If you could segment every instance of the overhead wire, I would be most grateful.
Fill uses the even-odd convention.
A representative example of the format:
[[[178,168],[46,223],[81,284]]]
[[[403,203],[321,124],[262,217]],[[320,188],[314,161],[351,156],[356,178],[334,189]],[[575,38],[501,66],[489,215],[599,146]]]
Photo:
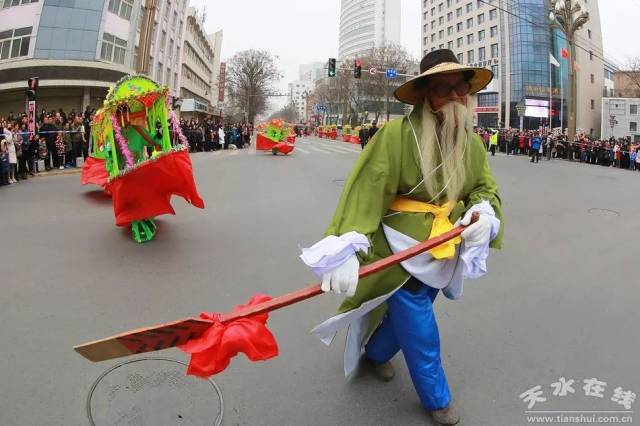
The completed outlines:
[[[491,2],[496,0],[478,0],[478,1],[488,5],[496,8],[520,20],[528,23],[536,27],[543,28],[547,28],[550,26],[546,25],[540,24],[525,18],[520,15]],[[574,46],[586,52],[603,61],[612,62],[616,62],[610,59],[606,59],[598,54],[593,52],[593,49],[588,49],[574,41]],[[568,43],[568,40],[561,31],[557,36]],[[511,2],[507,1],[507,2],[512,7],[516,0]],[[619,64],[613,63],[619,68],[620,68]]]

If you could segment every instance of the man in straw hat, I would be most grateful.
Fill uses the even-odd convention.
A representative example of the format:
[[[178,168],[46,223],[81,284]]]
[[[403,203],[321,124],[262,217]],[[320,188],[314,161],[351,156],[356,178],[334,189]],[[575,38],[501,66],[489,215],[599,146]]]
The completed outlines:
[[[338,314],[316,327],[313,332],[328,345],[339,330],[348,326],[344,362],[345,374],[353,373],[363,354],[377,376],[385,381],[393,379],[394,369],[390,361],[397,352],[402,351],[415,388],[422,404],[439,424],[452,425],[459,421],[441,362],[439,338],[433,303],[440,289],[449,300],[461,297],[464,278],[476,278],[484,275],[489,247],[499,248],[502,240],[502,210],[496,182],[488,165],[483,143],[473,131],[468,98],[488,85],[493,76],[490,70],[460,65],[451,50],[440,49],[429,53],[420,62],[420,74],[399,87],[394,94],[400,101],[416,106],[409,115],[386,124],[366,147],[351,172],[325,238],[310,248],[304,249],[301,258],[321,276],[323,290],[346,295]],[[458,239],[359,281],[358,268],[452,229],[454,222],[468,225],[473,211],[480,212],[480,220],[466,229]]]

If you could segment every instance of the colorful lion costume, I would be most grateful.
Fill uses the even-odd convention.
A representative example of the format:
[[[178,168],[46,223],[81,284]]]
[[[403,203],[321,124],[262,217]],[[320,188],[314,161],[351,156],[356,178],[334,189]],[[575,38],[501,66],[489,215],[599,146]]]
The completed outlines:
[[[197,191],[193,177],[187,142],[169,105],[168,89],[143,76],[135,75],[122,78],[108,93],[102,109],[98,110],[92,122],[93,149],[82,170],[81,184],[93,183],[104,187],[106,192],[111,194],[117,226],[131,226],[133,238],[140,243],[153,240],[156,230],[154,217],[163,214],[176,214],[170,203],[171,195],[178,195],[198,208],[204,208],[204,203]]]

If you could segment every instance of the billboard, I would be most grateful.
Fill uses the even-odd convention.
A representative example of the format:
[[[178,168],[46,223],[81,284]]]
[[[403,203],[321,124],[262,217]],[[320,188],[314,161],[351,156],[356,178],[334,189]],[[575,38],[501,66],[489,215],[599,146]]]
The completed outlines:
[[[544,118],[548,118],[549,114],[549,100],[530,99],[526,98],[525,101],[526,110],[525,111],[525,116],[530,117]]]

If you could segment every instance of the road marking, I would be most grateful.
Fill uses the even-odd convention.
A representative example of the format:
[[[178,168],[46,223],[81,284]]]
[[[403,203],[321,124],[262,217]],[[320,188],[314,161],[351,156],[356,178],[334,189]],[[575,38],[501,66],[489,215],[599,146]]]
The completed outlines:
[[[305,154],[309,154],[310,153],[309,151],[302,148],[298,146],[297,145],[294,149],[294,152],[300,152]]]

